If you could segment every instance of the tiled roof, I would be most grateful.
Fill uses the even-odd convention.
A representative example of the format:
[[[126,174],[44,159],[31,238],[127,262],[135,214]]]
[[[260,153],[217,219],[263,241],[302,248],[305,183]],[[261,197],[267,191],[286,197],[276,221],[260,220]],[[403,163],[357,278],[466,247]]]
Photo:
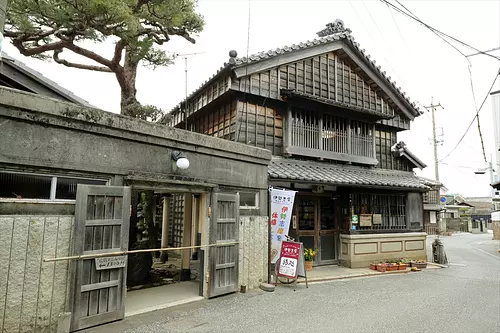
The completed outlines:
[[[96,108],[87,101],[79,97],[69,90],[64,88],[55,82],[49,79],[43,75],[39,72],[31,68],[22,62],[10,56],[6,53],[2,52],[1,56],[2,58],[1,62],[5,63],[31,78],[71,102],[92,108]]]
[[[422,169],[428,166],[427,165],[408,149],[406,145],[403,141],[401,141],[391,147],[391,149],[394,155],[399,157],[403,156],[410,160],[413,164],[421,169]]]
[[[424,185],[431,186],[443,186],[443,184],[439,181],[432,179],[424,177],[419,176],[418,178],[419,178]]]
[[[382,169],[371,169],[360,167],[345,165],[336,165],[320,162],[299,161],[290,159],[278,158],[273,159],[268,169],[268,173],[271,179],[279,179],[302,182],[325,183],[336,185],[390,187],[427,190],[430,188],[423,184],[421,180],[411,172],[406,172]]]
[[[342,40],[349,44],[351,46],[365,59],[372,69],[382,77],[394,90],[398,92],[402,99],[410,105],[416,115],[422,114],[416,104],[410,100],[397,84],[391,77],[386,75],[386,72],[382,70],[380,65],[377,65],[375,60],[372,60],[370,55],[366,53],[365,49],[361,48],[359,43],[355,42],[354,37],[350,34],[350,30],[346,29],[345,31],[336,33],[325,37],[322,37],[297,44],[293,44],[290,46],[283,46],[283,47],[254,54],[247,57],[238,57],[229,59],[229,63],[225,63],[216,73],[202,84],[191,94],[187,98],[188,100],[209,83],[217,76],[229,68],[234,68],[254,63],[276,57],[284,54],[306,49],[320,45]],[[172,111],[180,107],[184,101],[177,105]],[[231,51],[230,54],[235,53],[235,51]]]

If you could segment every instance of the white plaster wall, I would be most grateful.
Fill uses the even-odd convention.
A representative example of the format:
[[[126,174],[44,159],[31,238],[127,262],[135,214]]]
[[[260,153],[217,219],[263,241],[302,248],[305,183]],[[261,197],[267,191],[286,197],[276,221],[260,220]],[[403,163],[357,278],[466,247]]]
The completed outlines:
[[[34,216],[0,215],[0,332],[55,332],[57,327],[57,318],[60,313],[67,311],[68,306],[69,262],[65,261],[44,263],[42,258],[49,258],[67,256],[71,253],[72,233],[74,220],[73,216]]]
[[[248,291],[259,287],[260,283],[267,282],[268,270],[268,216],[241,216],[239,234],[240,241],[239,250],[239,286],[246,286]]]

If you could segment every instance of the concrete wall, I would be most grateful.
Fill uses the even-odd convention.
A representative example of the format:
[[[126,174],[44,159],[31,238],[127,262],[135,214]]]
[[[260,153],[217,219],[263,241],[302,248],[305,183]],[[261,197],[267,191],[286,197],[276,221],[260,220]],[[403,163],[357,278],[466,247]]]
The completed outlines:
[[[471,220],[468,218],[442,218],[442,219],[445,224],[447,233],[448,232],[467,232],[470,230],[471,224]]]
[[[500,211],[497,211],[492,213],[492,219],[491,228],[493,231],[493,239],[496,240],[500,240]]]
[[[118,176],[129,182],[147,183],[157,188],[160,184],[204,186],[225,186],[254,189],[267,189],[267,166],[271,158],[271,153],[267,150],[212,137],[95,109],[86,108],[52,99],[1,87],[0,92],[0,123],[2,134],[2,141],[9,143],[0,145],[0,168],[23,169],[67,174],[68,173],[114,177]],[[187,170],[177,169],[170,156],[173,150],[184,152],[191,163]]]
[[[413,233],[376,234],[358,235],[341,235],[341,254],[340,261],[343,266],[354,268],[359,268],[368,267],[370,263],[399,258],[403,257],[418,260],[427,260],[426,247],[426,233],[419,232]]]
[[[267,282],[268,274],[268,217],[264,216],[241,216],[240,220],[239,239],[240,237],[239,254],[239,286],[246,286],[248,291],[259,287],[260,283]]]
[[[42,258],[50,258],[69,255],[71,251],[70,247],[74,220],[73,216],[7,215],[0,215],[0,332],[16,333],[21,332],[55,332],[57,327],[57,320],[59,314],[67,311],[69,294],[68,267],[69,263],[65,261],[54,263],[44,263]]]

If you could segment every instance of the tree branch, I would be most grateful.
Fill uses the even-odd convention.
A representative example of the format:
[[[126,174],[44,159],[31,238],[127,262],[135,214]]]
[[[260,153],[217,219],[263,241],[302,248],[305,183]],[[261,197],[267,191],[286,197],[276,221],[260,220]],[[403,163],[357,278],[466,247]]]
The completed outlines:
[[[115,48],[114,55],[112,61],[111,59],[112,66],[118,66],[122,58],[123,51],[126,45],[126,42],[122,39],[121,39],[116,43]]]
[[[57,49],[59,50],[54,50],[53,57],[54,61],[59,64],[61,64],[68,67],[76,68],[89,70],[103,72],[109,72],[109,73],[113,72],[109,67],[101,66],[88,65],[84,64],[73,63],[63,59],[60,59],[59,56],[63,51],[63,49]]]
[[[76,45],[72,43],[66,43],[64,46],[68,49],[78,54],[95,61],[96,62],[111,69],[114,67],[112,61],[109,60],[101,56],[94,52]]]
[[[62,48],[66,46],[66,42],[62,41],[54,42],[46,44],[39,46],[26,48],[22,39],[17,39],[17,38],[12,40],[13,45],[19,50],[19,52],[25,56],[32,56],[44,53],[44,52],[51,51]]]

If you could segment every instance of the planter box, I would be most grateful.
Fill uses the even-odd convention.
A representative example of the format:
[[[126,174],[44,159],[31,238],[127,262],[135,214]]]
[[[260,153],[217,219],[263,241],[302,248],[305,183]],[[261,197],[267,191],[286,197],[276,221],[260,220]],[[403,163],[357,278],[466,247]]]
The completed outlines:
[[[399,266],[397,265],[393,265],[391,266],[387,266],[387,271],[394,271],[398,270]]]
[[[411,265],[411,267],[415,267],[421,269],[425,268],[427,267],[427,263],[426,262],[422,263],[412,262]]]
[[[406,270],[407,266],[406,264],[402,264],[398,265],[398,270]]]
[[[381,272],[385,272],[387,268],[388,267],[384,264],[378,264],[377,267],[377,271]]]
[[[370,269],[375,270],[377,270],[377,264],[370,264]]]

